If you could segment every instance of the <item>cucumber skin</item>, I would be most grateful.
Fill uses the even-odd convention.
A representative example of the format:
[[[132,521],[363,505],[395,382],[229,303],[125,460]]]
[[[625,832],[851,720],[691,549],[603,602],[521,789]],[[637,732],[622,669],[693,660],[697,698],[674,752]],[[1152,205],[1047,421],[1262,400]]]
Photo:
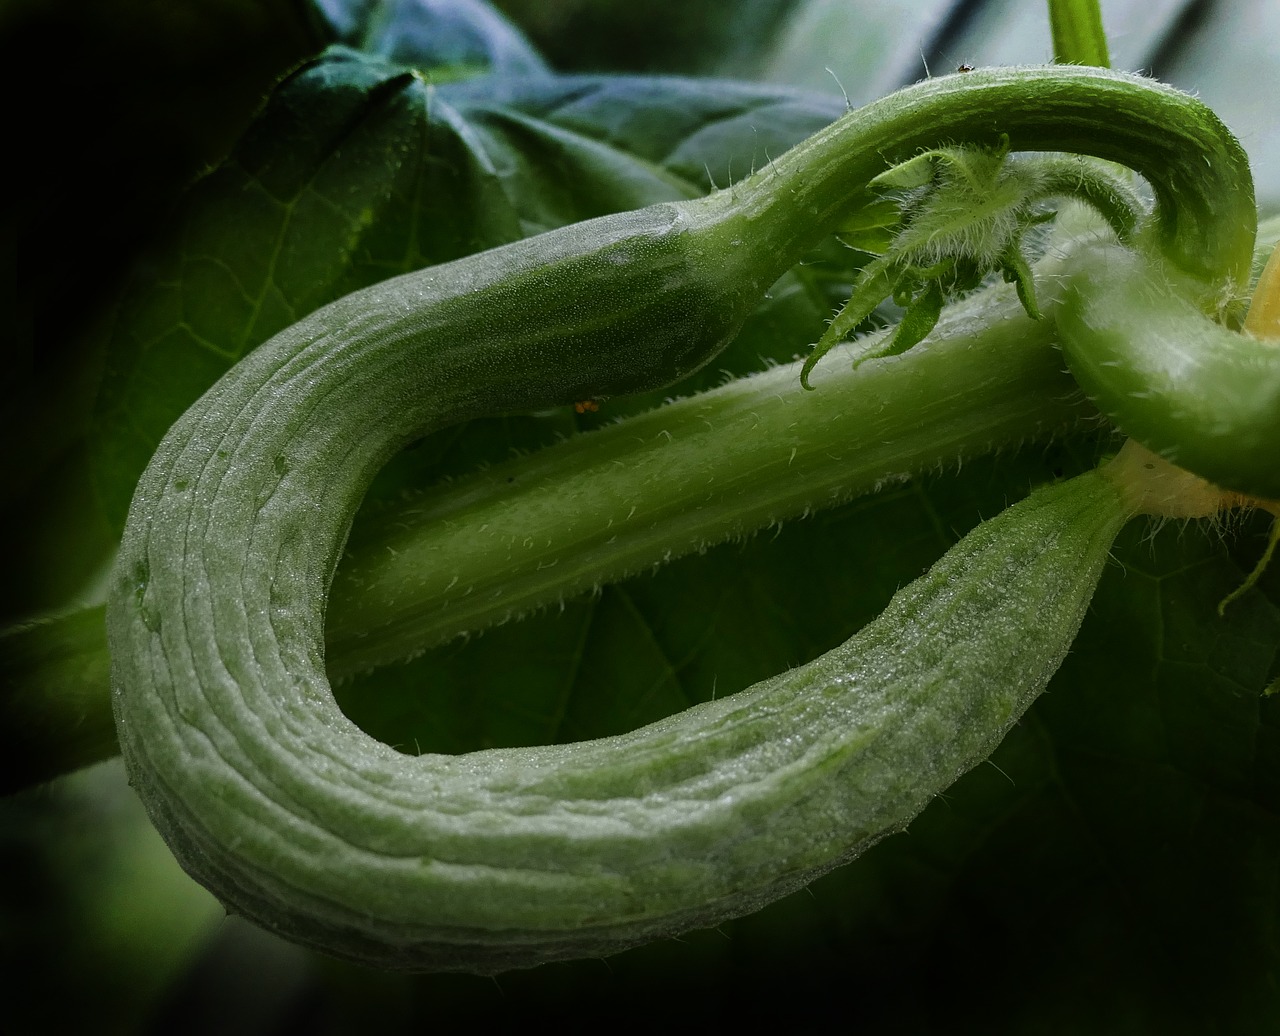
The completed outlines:
[[[770,682],[620,737],[574,745],[410,758],[362,733],[335,706],[323,659],[325,598],[350,520],[369,480],[391,452],[422,432],[464,419],[658,387],[699,367],[727,340],[776,274],[772,249],[735,249],[748,227],[726,199],[606,217],[377,285],[328,305],[241,360],[172,427],[138,485],[117,562],[108,616],[114,706],[121,746],[133,784],[181,864],[229,908],[288,938],[366,964],[399,969],[493,972],[570,957],[597,956],[752,911],[838,865],[902,826],[962,772],[983,759],[1056,669],[1077,629],[1126,506],[1103,476],[1088,476],[1044,493],[977,529],[850,644]]]
[[[143,483],[120,564],[110,616],[116,708],[131,778],[181,863],[229,907],[290,939],[363,963],[396,969],[495,972],[557,959],[597,956],[753,911],[839,865],[906,824],[958,775],[984,759],[1049,679],[1075,636],[1114,536],[1129,513],[1118,490],[1096,472],[1040,492],[975,530],[853,639],[807,666],[622,737],[566,746],[485,752],[459,757],[406,757],[367,737],[340,715],[327,688],[320,648],[329,551],[299,542],[316,533],[322,508],[298,493],[261,495],[264,462],[295,446],[292,416],[262,444],[241,442],[236,465],[198,445],[213,425],[263,431],[277,392],[233,375],[174,430]],[[331,470],[322,459],[311,480]]]

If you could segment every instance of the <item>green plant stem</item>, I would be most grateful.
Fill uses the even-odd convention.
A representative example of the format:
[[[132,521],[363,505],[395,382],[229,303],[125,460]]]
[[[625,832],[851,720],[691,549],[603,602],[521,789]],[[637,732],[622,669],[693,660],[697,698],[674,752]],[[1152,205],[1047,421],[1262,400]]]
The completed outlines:
[[[760,226],[780,253],[791,254],[797,245],[779,226],[809,246],[823,236],[814,229],[837,227],[855,206],[866,202],[865,184],[887,168],[905,161],[920,151],[946,143],[998,148],[1007,134],[1010,150],[1068,152],[1116,162],[1135,170],[1149,182],[1157,201],[1153,241],[1164,257],[1223,296],[1241,295],[1248,279],[1257,219],[1248,155],[1212,111],[1191,96],[1134,75],[1078,66],[989,68],[925,80],[844,116],[733,190],[733,205]]]
[[[1108,69],[1111,65],[1106,34],[1104,29],[1098,0],[1048,0],[1055,61],[1059,63],[1094,66]]]
[[[480,474],[378,514],[358,526],[335,578],[327,620],[329,672],[337,676],[380,664],[651,568],[692,552],[849,499],[930,468],[1060,432],[1092,418],[1052,351],[1052,322],[1028,319],[1010,286],[999,285],[950,308],[928,343],[901,357],[859,366],[836,362],[815,375],[820,391],[812,404],[804,398],[793,363],[673,403]]]

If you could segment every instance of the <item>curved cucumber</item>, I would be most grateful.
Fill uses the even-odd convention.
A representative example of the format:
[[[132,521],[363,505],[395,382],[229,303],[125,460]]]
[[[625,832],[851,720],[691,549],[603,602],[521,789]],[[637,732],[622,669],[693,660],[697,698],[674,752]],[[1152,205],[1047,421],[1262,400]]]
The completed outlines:
[[[139,487],[120,557],[109,615],[115,707],[130,778],[183,866],[227,905],[280,934],[343,957],[392,968],[491,971],[608,952],[752,911],[847,860],[907,822],[958,775],[984,758],[1049,679],[1073,638],[1128,505],[1106,476],[1094,473],[1040,492],[970,534],[850,642],[802,668],[624,736],[571,745],[441,756],[408,757],[365,735],[338,711],[327,683],[322,652],[324,595],[346,526],[368,476],[388,447],[428,414],[472,413],[478,406],[474,368],[459,376],[449,366],[471,357],[465,337],[439,362],[414,361],[395,349],[406,293],[426,290],[418,279],[340,302],[262,347],[205,396],[169,434]],[[530,401],[529,370],[488,350],[483,384],[502,405]]]
[[[1154,259],[1116,244],[1096,242],[1081,246],[1069,259],[1061,306],[1056,307],[1056,321],[1069,368],[1091,400],[1121,430],[1167,460],[1223,488],[1252,497],[1280,499],[1280,345],[1235,332],[1210,319],[1195,304],[1204,287],[1164,269]]]
[[[701,366],[725,343],[771,282],[846,213],[890,155],[901,160],[945,131],[1040,150],[1074,146],[1149,169],[1160,204],[1159,239],[1176,261],[1214,283],[1233,281],[1253,239],[1251,192],[1221,189],[1250,181],[1238,145],[1202,105],[1166,89],[1093,69],[998,70],[921,84],[852,114],[737,187],[710,198],[590,221],[370,288],[334,302],[255,350],[194,405],[167,435],[137,487],[118,561],[109,612],[113,699],[122,749],[134,784],[180,862],[229,906],[281,934],[341,956],[389,967],[494,970],[607,952],[751,911],[838,865],[907,822],[960,773],[982,760],[1050,678],[1074,637],[1114,537],[1131,507],[1106,475],[1094,474],[1045,490],[977,529],[848,643],[803,668],[624,736],[579,745],[409,758],[361,733],[334,704],[323,659],[325,598],[352,514],[377,466],[411,437],[465,419],[659,387]]]

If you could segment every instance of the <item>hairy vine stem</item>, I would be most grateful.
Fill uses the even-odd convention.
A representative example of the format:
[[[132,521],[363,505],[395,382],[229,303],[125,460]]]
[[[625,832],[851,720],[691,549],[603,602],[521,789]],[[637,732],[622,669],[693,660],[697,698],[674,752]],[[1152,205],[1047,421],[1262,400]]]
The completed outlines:
[[[1152,229],[1157,250],[1174,265],[1218,291],[1218,302],[1240,299],[1248,282],[1257,217],[1247,156],[1237,141],[1210,110],[1180,91],[1128,74],[1086,66],[994,68],[927,80],[871,104],[829,126],[735,189],[737,203],[747,212],[776,212],[791,226],[831,227],[849,207],[857,187],[926,148],[959,143],[996,150],[1007,144],[1010,151],[1054,151],[1093,156],[1127,166],[1145,177],[1155,194],[1158,209]]]
[[[1096,413],[1053,359],[1052,322],[1029,320],[1009,286],[1000,284],[953,306],[926,345],[895,360],[859,367],[835,362],[815,375],[823,400],[816,408],[802,398],[799,360],[660,407],[369,516],[352,541],[335,579],[327,629],[331,674],[341,675],[380,664],[646,570],[698,550],[830,506],[945,464],[1047,438],[1097,423]],[[973,363],[978,353],[993,362]]]

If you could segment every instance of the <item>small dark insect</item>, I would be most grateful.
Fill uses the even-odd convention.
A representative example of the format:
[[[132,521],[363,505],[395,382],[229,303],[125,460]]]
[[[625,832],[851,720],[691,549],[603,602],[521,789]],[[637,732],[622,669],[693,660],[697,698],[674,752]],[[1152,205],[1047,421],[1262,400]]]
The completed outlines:
[[[581,414],[589,412],[597,412],[599,409],[599,403],[594,400],[585,400],[574,404],[575,413]]]
[[[961,73],[968,73],[975,70],[975,66],[966,63],[962,63],[957,66],[956,72]]]

